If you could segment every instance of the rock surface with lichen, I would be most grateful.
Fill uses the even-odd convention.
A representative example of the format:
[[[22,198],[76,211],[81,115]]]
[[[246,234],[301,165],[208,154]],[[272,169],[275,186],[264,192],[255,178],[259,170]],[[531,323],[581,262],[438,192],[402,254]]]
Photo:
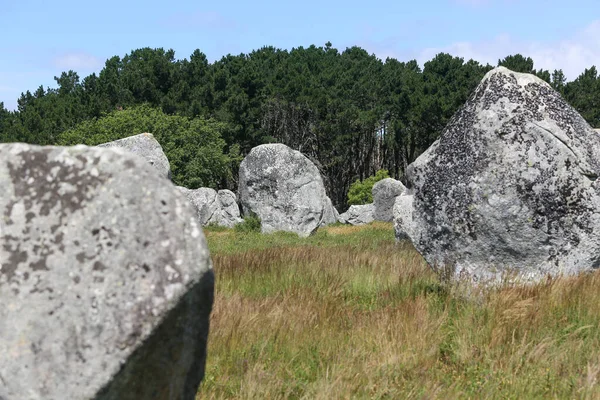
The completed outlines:
[[[572,274],[600,267],[600,194],[598,178],[600,171],[600,137],[564,99],[545,82],[532,75],[517,73],[500,67],[488,72],[467,102],[453,117],[437,141],[409,167],[406,173],[408,193],[396,199],[395,213],[396,231],[401,235],[406,234],[430,265],[457,278],[463,277],[480,282],[498,281],[502,279],[535,280],[547,275]]]
[[[215,225],[231,228],[242,221],[236,195],[231,191],[226,189],[217,191],[211,188],[188,189],[184,187],[177,187],[178,190],[185,195],[194,207],[197,214],[198,220],[202,226]]]
[[[339,213],[333,204],[329,197],[326,198],[326,203],[324,207],[324,212],[322,221],[320,226],[325,226],[339,222],[340,222],[340,217]]]
[[[213,275],[206,242],[190,203],[166,180],[157,175],[147,162],[122,150],[80,146],[72,147],[41,147],[22,144],[5,144],[0,146],[0,310],[0,398],[5,400],[102,399],[194,399],[204,371],[209,318],[213,295]]]
[[[140,134],[109,142],[98,145],[97,147],[115,147],[124,149],[147,160],[160,175],[167,179],[171,179],[170,164],[161,146],[151,133],[147,133]]]
[[[373,216],[374,220],[389,222],[393,222],[393,209],[396,198],[402,194],[406,189],[400,181],[392,178],[385,178],[375,183],[372,188],[373,204]]]
[[[359,205],[351,205],[347,211],[339,215],[339,219],[341,223],[349,224],[354,225],[361,225],[368,224],[374,221],[374,203]]]
[[[328,220],[335,222],[335,212],[327,196],[322,178],[318,169],[307,157],[283,144],[267,144],[254,147],[242,162],[239,171],[239,198],[245,214],[256,214],[261,220],[262,232],[287,231],[294,232],[302,236],[307,236]]]

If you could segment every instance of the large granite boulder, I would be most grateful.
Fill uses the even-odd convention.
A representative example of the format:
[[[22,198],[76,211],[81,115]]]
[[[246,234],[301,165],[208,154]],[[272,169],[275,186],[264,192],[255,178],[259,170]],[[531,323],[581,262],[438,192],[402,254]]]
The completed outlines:
[[[197,214],[198,220],[202,226],[207,226],[213,224],[231,228],[242,221],[235,194],[229,190],[221,190],[218,192],[211,188],[188,189],[184,187],[177,187],[178,190],[185,195],[195,208]]]
[[[96,147],[115,147],[122,148],[145,159],[158,171],[160,175],[171,180],[170,164],[161,146],[151,133],[143,133],[136,135],[99,145]]]
[[[401,182],[392,178],[386,178],[375,183],[372,189],[373,203],[374,208],[373,217],[375,220],[389,222],[393,222],[393,209],[396,198],[407,190]]]
[[[160,177],[146,161],[123,150],[78,146],[71,148],[9,144],[0,146],[0,371],[0,398],[5,400],[103,399],[194,399],[204,372],[209,319],[213,298],[213,274],[206,242],[192,207],[170,182]]]
[[[466,277],[476,281],[497,281],[505,277],[520,280],[536,280],[547,275],[571,274],[600,267],[600,195],[598,177],[600,170],[600,137],[571,106],[545,82],[532,75],[517,73],[500,66],[488,73],[465,105],[456,113],[438,140],[407,169],[407,180],[411,195],[398,198],[395,218],[401,232],[405,232],[430,265],[455,277]]]
[[[347,211],[339,215],[340,222],[353,225],[362,225],[370,223],[374,221],[374,206],[371,202],[371,204],[359,205],[351,205]]]
[[[241,164],[239,171],[239,197],[245,214],[254,213],[261,219],[262,231],[266,233],[277,231],[287,231],[294,232],[302,236],[307,236],[316,230],[327,217],[327,213],[334,213],[329,208],[331,203],[326,194],[322,178],[316,166],[306,157],[300,153],[282,144],[267,144],[253,148]]]

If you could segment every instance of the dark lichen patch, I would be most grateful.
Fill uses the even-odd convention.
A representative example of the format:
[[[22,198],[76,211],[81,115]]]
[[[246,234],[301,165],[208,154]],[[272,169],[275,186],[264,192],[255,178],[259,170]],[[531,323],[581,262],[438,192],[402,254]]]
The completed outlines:
[[[26,217],[26,223],[29,224],[35,217],[35,213],[31,212],[27,212]]]
[[[76,260],[81,263],[85,262],[86,258],[86,254],[84,252],[80,252],[76,254]]]
[[[3,237],[3,248],[8,254],[8,261],[4,263],[0,274],[5,275],[7,283],[12,280],[19,265],[27,263],[29,268],[34,271],[48,270],[47,258],[56,251],[65,252],[64,234],[62,230],[66,225],[65,220],[75,212],[85,207],[86,203],[94,196],[94,191],[107,180],[108,175],[97,171],[90,171],[88,164],[91,160],[80,154],[73,157],[69,160],[57,160],[52,154],[55,150],[50,147],[17,153],[6,165],[12,184],[12,199],[8,201],[3,211],[4,220],[8,227],[14,225],[15,211],[24,213],[25,225],[21,230],[19,239],[7,235]],[[31,241],[35,242],[28,245],[30,254],[20,250],[20,243],[25,243]],[[52,217],[54,223],[36,222],[39,217]]]
[[[136,165],[134,161],[130,160],[125,160],[124,165],[125,168],[127,169],[131,169],[136,168]]]
[[[5,243],[3,244],[3,248],[9,255],[7,262],[2,263],[2,267],[0,270],[0,274],[5,275],[7,283],[11,281],[15,274],[19,264],[27,262],[28,258],[27,252],[21,249],[21,244],[18,238],[14,236],[9,235],[5,235],[4,238]],[[0,285],[2,281],[0,278]]]
[[[37,210],[40,216],[48,216],[52,210],[56,210],[59,216],[65,216],[83,208],[90,192],[105,182],[108,176],[100,173],[95,176],[85,169],[89,159],[81,155],[75,157],[82,165],[71,165],[62,161],[49,159],[52,149],[41,149],[39,150],[20,153],[21,162],[7,163],[8,170],[13,184],[15,198],[24,203],[26,210],[33,212]],[[65,184],[71,185],[76,190],[72,191],[64,191]],[[10,206],[4,213],[9,218],[12,210]]]
[[[47,261],[46,257],[45,257],[29,264],[30,269],[33,271],[48,271],[49,269],[47,265]]]
[[[93,265],[93,271],[97,271],[101,272],[107,269],[107,268],[103,263],[99,261],[95,261]]]

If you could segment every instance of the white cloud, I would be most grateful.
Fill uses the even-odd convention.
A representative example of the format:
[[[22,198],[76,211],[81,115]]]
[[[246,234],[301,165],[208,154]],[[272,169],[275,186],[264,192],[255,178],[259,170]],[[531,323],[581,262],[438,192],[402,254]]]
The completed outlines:
[[[536,69],[546,69],[550,71],[557,69],[562,69],[569,80],[576,79],[585,69],[594,65],[600,68],[600,20],[597,20],[565,39],[551,42],[533,41],[520,41],[507,34],[500,35],[490,40],[456,42],[447,46],[423,49],[415,56],[421,65],[440,52],[446,52],[454,56],[464,57],[465,60],[472,59],[495,66],[498,60],[510,55],[519,53],[533,59]]]
[[[71,69],[76,71],[81,70],[91,70],[101,68],[104,63],[102,60],[90,54],[83,52],[74,52],[70,53],[65,53],[54,58],[52,61],[54,67],[64,70],[69,70]]]

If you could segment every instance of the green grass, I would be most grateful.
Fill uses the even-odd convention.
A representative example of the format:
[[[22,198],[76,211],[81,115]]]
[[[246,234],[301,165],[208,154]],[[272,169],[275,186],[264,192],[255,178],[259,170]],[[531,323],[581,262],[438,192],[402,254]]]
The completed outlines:
[[[600,370],[600,275],[592,274],[576,278],[547,281],[534,286],[493,289],[469,298],[440,283],[415,250],[407,243],[395,244],[391,224],[378,223],[362,227],[331,226],[306,239],[283,233],[264,235],[254,232],[208,229],[206,233],[216,272],[216,293],[211,325],[206,373],[198,398],[273,398],[310,399],[367,398],[381,399],[414,398],[600,398],[598,383]]]

